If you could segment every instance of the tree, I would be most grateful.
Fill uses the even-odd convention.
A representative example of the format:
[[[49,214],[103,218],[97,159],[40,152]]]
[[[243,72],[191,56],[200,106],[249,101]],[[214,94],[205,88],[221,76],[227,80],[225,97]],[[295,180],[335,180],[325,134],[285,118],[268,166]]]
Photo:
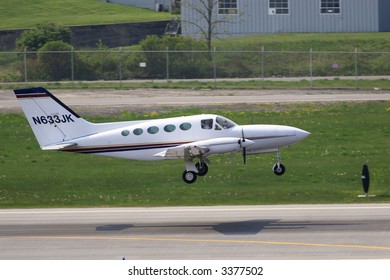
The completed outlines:
[[[17,46],[24,49],[25,48],[30,51],[36,51],[46,44],[47,42],[56,41],[61,41],[66,43],[70,43],[71,35],[71,29],[52,23],[48,24],[39,24],[29,30],[24,31],[21,36],[17,41]]]
[[[188,10],[188,14],[192,13],[194,19],[184,18],[182,17],[182,22],[186,23],[190,25],[196,26],[199,31],[206,42],[209,51],[211,51],[211,42],[213,37],[217,37],[216,31],[218,26],[224,23],[231,21],[229,17],[224,16],[224,15],[233,13],[237,13],[237,2],[231,2],[225,3],[226,0],[182,0],[182,14],[183,12],[184,8]]]

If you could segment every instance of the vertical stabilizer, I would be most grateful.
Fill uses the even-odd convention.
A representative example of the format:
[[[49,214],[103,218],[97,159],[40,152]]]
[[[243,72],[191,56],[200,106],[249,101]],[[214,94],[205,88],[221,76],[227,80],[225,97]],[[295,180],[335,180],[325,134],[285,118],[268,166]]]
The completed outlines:
[[[93,133],[94,129],[94,125],[82,118],[48,91],[40,86],[35,88],[17,89],[14,91],[39,143],[42,149],[46,146],[57,145],[63,142],[68,142],[74,139]]]

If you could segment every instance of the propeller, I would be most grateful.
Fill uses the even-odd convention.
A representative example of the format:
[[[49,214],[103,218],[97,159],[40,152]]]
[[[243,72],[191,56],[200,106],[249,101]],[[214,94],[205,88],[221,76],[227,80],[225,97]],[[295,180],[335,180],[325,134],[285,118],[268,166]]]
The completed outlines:
[[[244,132],[242,127],[242,139],[239,140],[239,143],[242,148],[242,153],[244,166],[246,167],[246,146],[245,144],[246,140],[244,136]]]

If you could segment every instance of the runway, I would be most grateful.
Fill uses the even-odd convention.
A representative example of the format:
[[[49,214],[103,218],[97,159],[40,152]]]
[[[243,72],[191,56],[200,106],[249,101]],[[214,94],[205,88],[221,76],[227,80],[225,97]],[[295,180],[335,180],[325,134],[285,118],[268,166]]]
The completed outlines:
[[[367,91],[313,90],[211,90],[200,90],[156,89],[114,90],[73,90],[52,90],[50,91],[69,106],[83,112],[108,110],[110,113],[120,110],[128,110],[153,107],[154,108],[169,106],[190,106],[188,107],[201,106],[236,105],[243,104],[247,105],[252,104],[280,103],[321,102],[358,101],[375,101],[390,100],[390,91]],[[0,112],[21,112],[21,108],[16,98],[11,90],[0,90]]]
[[[317,260],[340,259],[390,259],[390,204],[355,204],[351,205],[296,205],[250,206],[180,207],[144,208],[43,209],[0,209],[0,259],[18,260],[23,259],[33,259],[52,260],[59,259],[72,260],[93,259],[118,260],[123,258],[143,260],[154,259],[249,259],[261,259],[266,260],[281,259]]]

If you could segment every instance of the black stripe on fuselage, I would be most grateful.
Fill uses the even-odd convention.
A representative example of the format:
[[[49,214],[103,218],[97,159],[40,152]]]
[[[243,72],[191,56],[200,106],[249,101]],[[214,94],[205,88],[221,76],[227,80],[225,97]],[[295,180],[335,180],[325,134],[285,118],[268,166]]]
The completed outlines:
[[[65,149],[62,151],[74,152],[88,154],[92,154],[116,152],[137,151],[144,150],[170,148],[185,144],[190,142],[180,142],[178,143],[159,143],[151,144],[137,145],[115,146],[94,147],[80,148],[75,148]]]

